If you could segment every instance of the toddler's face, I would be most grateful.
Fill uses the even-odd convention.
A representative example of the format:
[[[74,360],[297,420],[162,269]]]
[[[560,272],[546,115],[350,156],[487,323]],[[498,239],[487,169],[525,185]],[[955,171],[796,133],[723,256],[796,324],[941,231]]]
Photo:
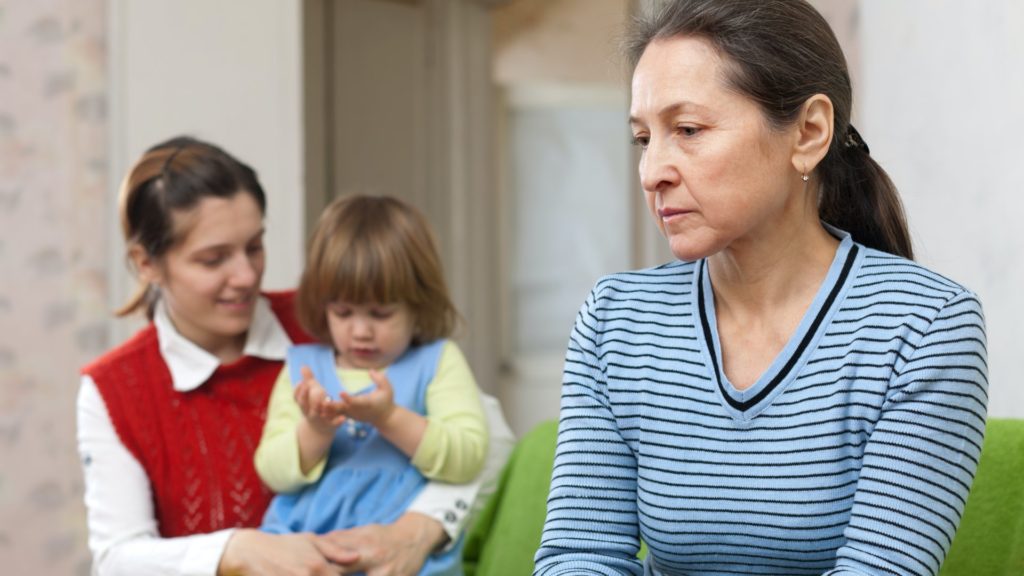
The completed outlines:
[[[415,331],[415,320],[413,312],[406,303],[377,304],[373,303],[356,304],[340,301],[327,305],[326,314],[328,327],[336,354],[336,362],[341,368],[368,369],[385,368],[399,358],[410,346]]]

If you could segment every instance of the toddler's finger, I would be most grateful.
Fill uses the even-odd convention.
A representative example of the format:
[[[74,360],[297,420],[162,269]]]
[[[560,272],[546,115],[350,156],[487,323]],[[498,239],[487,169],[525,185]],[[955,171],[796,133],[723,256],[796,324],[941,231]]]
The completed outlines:
[[[387,392],[392,389],[390,382],[385,373],[379,370],[374,369],[369,371],[370,377],[380,391]]]
[[[304,414],[308,413],[309,409],[309,387],[304,380],[295,387],[294,396],[296,402]]]

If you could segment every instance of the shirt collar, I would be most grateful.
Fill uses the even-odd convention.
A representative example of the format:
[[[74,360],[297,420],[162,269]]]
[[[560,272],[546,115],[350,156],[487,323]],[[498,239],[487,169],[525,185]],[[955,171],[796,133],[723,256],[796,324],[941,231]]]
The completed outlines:
[[[171,322],[163,302],[158,301],[154,315],[154,320],[161,354],[170,371],[173,389],[179,392],[188,392],[196,389],[208,380],[220,365],[219,359],[180,334]],[[249,330],[243,351],[243,355],[278,361],[283,361],[291,341],[278,320],[271,310],[266,298],[261,296],[256,300],[252,323]]]

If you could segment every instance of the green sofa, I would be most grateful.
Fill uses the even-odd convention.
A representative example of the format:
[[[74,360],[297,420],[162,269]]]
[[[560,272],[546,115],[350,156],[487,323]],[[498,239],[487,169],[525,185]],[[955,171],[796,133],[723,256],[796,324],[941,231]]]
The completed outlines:
[[[960,528],[941,572],[941,576],[1024,576],[1024,420],[989,419],[981,461]],[[466,576],[529,576],[532,571],[534,554],[540,541],[557,433],[556,422],[545,422],[532,430],[519,441],[503,473],[497,490],[485,507],[467,536],[464,565]]]
[[[990,419],[987,424],[986,435],[979,467],[960,526],[940,574],[946,576],[1024,576],[1024,420],[1012,419]]]

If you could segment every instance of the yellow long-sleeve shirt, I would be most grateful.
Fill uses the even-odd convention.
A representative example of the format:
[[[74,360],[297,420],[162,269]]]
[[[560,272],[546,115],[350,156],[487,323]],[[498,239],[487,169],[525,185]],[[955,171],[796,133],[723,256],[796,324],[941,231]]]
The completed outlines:
[[[488,430],[481,405],[477,385],[463,354],[454,342],[445,341],[434,378],[428,385],[425,399],[428,424],[423,437],[412,459],[412,464],[428,479],[462,484],[474,478],[483,466],[488,444]],[[275,492],[289,492],[319,480],[325,467],[326,457],[319,462],[304,476],[301,471],[296,429],[303,416],[293,396],[293,385],[285,367],[281,372],[272,391],[262,438],[254,456],[255,467],[262,480]],[[355,393],[372,384],[367,370],[339,369],[339,378],[348,393]],[[392,382],[392,386],[401,386],[402,382]]]

